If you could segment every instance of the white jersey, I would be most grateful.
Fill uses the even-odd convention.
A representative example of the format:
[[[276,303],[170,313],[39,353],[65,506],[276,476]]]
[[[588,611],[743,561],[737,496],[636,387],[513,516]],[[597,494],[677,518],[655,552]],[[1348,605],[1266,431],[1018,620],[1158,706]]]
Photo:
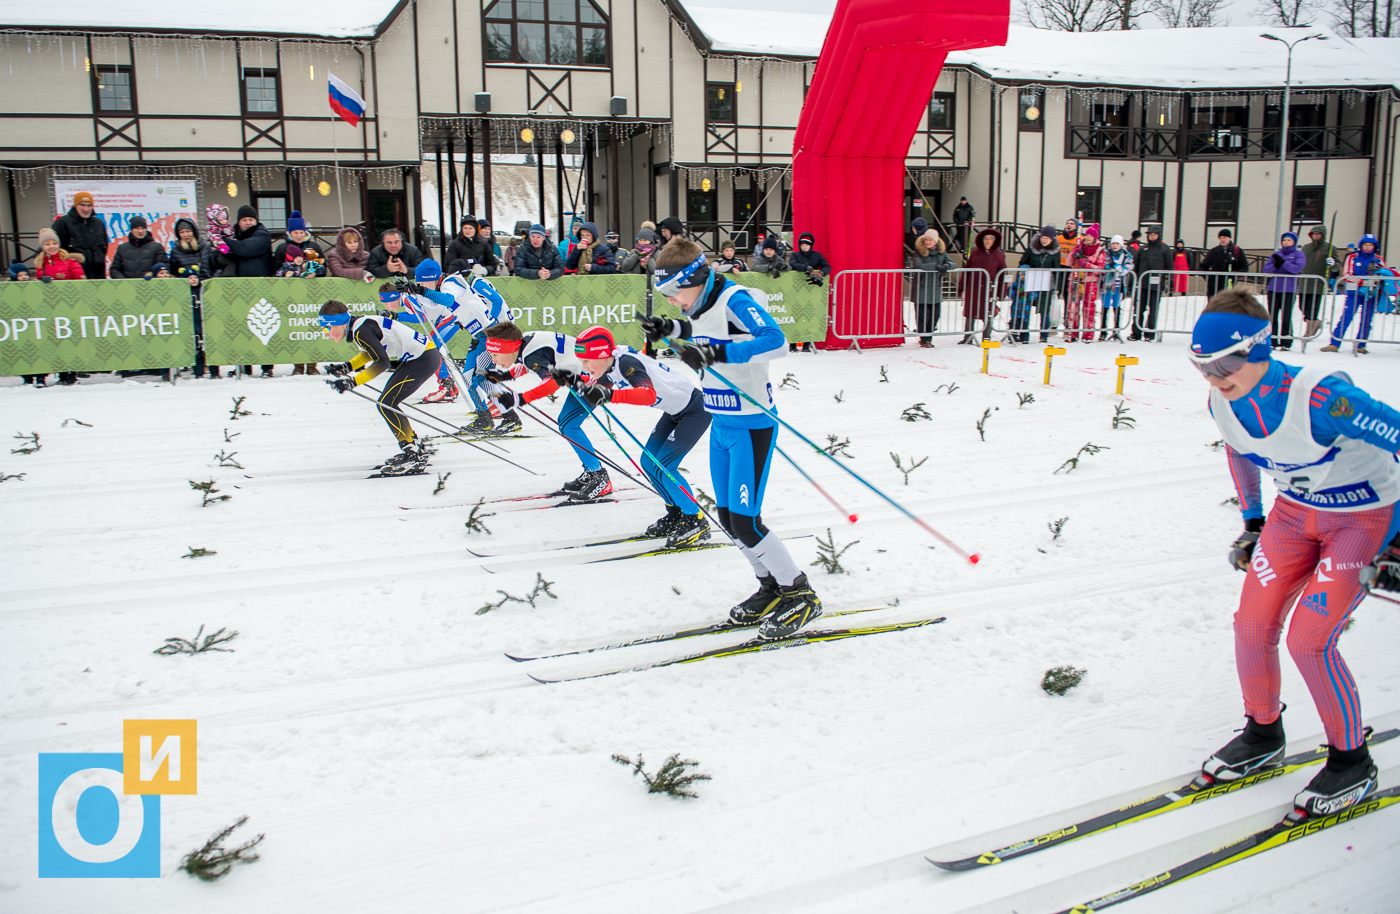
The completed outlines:
[[[571,336],[545,331],[535,331],[525,335],[518,361],[528,369],[536,373],[546,375],[554,368],[571,372],[576,376],[584,373],[582,362],[575,353],[575,339]]]
[[[1209,398],[1216,421],[1228,445],[1274,479],[1282,495],[1302,504],[1326,511],[1363,511],[1385,506],[1400,500],[1400,467],[1391,455],[1364,441],[1340,436],[1333,445],[1319,445],[1312,437],[1309,403],[1313,388],[1332,373],[1351,384],[1345,373],[1306,367],[1293,379],[1280,428],[1262,438],[1253,437],[1238,420],[1224,396],[1213,387]]]
[[[690,373],[674,372],[669,367],[642,353],[637,352],[627,347],[622,347],[614,351],[614,364],[604,377],[615,389],[639,387],[638,371],[645,375],[645,383],[649,383],[658,398],[653,406],[673,415],[680,413],[689,405],[695,391],[701,388]]]
[[[515,316],[501,295],[487,280],[470,273],[457,273],[446,277],[440,285],[440,291],[451,296],[457,302],[453,310],[455,318],[462,328],[478,337],[485,329],[505,321],[514,321]]]
[[[710,308],[696,318],[689,318],[692,339],[698,342],[713,343],[747,342],[756,338],[744,329],[750,323],[763,323],[757,314],[738,314],[736,310],[756,309],[770,323],[766,310],[743,285],[730,282]],[[767,362],[786,354],[788,349],[785,343],[780,349],[760,354],[750,361],[741,363],[724,363],[722,373],[732,384],[771,410],[774,406]],[[702,389],[706,410],[717,416],[764,416],[763,411],[721,382],[708,380],[702,375]]]
[[[383,346],[390,359],[397,361],[416,358],[434,346],[425,334],[414,331],[411,327],[393,319],[374,316],[356,318],[350,335],[353,341],[354,332],[367,322],[378,323],[381,329]]]

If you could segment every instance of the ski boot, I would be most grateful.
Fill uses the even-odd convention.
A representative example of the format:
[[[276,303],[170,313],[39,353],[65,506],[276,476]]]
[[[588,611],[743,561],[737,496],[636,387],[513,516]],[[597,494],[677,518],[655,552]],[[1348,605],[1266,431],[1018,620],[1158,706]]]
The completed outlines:
[[[1281,716],[1271,724],[1260,724],[1252,718],[1247,718],[1247,723],[1242,733],[1208,759],[1202,766],[1203,776],[1215,782],[1226,782],[1236,780],[1270,768],[1277,767],[1284,755],[1286,742]]]
[[[583,489],[590,475],[590,471],[584,470],[578,477],[564,484],[557,490],[551,494],[555,496],[562,495],[566,495],[572,497],[577,493]]]
[[[759,577],[760,587],[758,591],[731,609],[729,613],[729,620],[736,625],[753,625],[773,610],[780,600],[780,590],[775,578],[771,576]]]
[[[1359,572],[1359,582],[1368,594],[1395,603],[1400,603],[1400,599],[1389,594],[1400,593],[1400,535],[1397,535],[1376,557],[1372,563]]]
[[[648,527],[644,534],[644,538],[656,538],[669,537],[674,528],[683,516],[679,508],[673,505],[668,505],[666,514]]]
[[[587,471],[570,485],[577,484],[579,487],[569,492],[570,501],[589,501],[599,499],[613,492],[613,488],[608,473],[604,468],[594,471]]]
[[[429,451],[415,438],[400,443],[401,450],[399,454],[392,457],[380,468],[380,475],[387,476],[412,475],[423,473],[428,463]]]
[[[491,434],[498,435],[508,435],[518,432],[522,429],[523,425],[518,413],[513,410],[510,410],[500,416],[500,423]]]
[[[670,532],[667,539],[666,548],[673,549],[695,545],[710,538],[710,526],[702,514],[698,513],[693,515],[681,515]]]
[[[451,402],[455,400],[458,395],[458,391],[454,382],[451,378],[439,379],[439,386],[437,390],[424,397],[421,402],[426,403]]]
[[[488,410],[477,410],[474,421],[468,425],[461,428],[460,431],[467,433],[484,434],[491,432],[494,428],[495,424]]]
[[[1303,791],[1297,794],[1294,801],[1296,809],[1312,817],[1325,816],[1340,812],[1357,804],[1377,788],[1378,770],[1365,743],[1356,749],[1347,751],[1328,746],[1328,762]]]
[[[791,585],[779,587],[779,600],[773,611],[759,625],[758,640],[776,640],[790,637],[822,615],[822,603],[809,585],[806,574],[800,574]]]

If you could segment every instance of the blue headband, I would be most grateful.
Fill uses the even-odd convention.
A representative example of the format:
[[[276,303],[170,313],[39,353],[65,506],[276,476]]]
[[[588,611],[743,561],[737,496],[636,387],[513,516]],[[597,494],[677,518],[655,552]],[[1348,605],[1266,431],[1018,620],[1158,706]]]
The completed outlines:
[[[351,316],[347,313],[343,314],[337,314],[319,315],[318,320],[319,324],[324,328],[335,326],[342,326],[350,324]]]
[[[1267,361],[1271,358],[1270,335],[1270,320],[1242,314],[1219,312],[1210,312],[1201,315],[1193,329],[1191,347],[1192,357],[1200,362],[1210,361],[1225,355],[1248,350],[1248,361],[1255,362]]]
[[[703,285],[709,276],[698,277],[699,272],[705,268],[705,257],[703,253],[694,260],[685,266],[656,266],[654,276],[654,288],[665,297],[674,297],[680,289]]]
[[[379,294],[381,303],[392,303],[398,301],[402,294],[396,291],[390,292],[381,291]]]

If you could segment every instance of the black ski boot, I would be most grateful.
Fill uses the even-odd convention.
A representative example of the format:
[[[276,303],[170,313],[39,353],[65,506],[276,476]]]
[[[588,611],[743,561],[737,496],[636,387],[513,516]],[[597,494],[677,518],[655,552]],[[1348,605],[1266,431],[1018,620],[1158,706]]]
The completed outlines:
[[[672,549],[695,545],[710,538],[710,526],[703,514],[697,513],[693,515],[682,514],[668,536],[666,547]]]
[[[589,501],[597,499],[612,493],[613,489],[608,473],[604,468],[596,471],[587,471],[570,485],[578,484],[578,488],[569,492],[570,501]]]
[[[775,608],[780,598],[780,590],[775,578],[771,576],[759,577],[760,587],[758,591],[731,609],[729,615],[730,621],[737,625],[754,625]]]
[[[413,475],[423,473],[428,463],[429,451],[415,438],[400,444],[401,452],[388,460],[380,469],[381,476],[389,476]]]
[[[669,537],[674,527],[683,516],[678,506],[668,505],[666,514],[649,526],[643,535],[647,538],[654,538]]]
[[[1205,777],[1217,782],[1233,781],[1278,765],[1284,756],[1286,741],[1281,716],[1271,724],[1260,724],[1252,718],[1247,718],[1247,723],[1241,734],[1217,752],[1202,765],[1202,772]]]
[[[779,587],[780,599],[773,611],[760,624],[758,634],[759,640],[776,640],[790,637],[822,615],[822,603],[810,586],[806,574],[800,574],[791,585]]]
[[[490,432],[494,427],[494,422],[488,410],[478,410],[476,414],[474,421],[468,425],[464,427],[464,430],[471,433],[484,434]]]
[[[513,409],[504,413],[500,418],[499,423],[492,434],[499,435],[506,435],[521,431],[523,424],[518,414]]]
[[[1347,751],[1328,746],[1329,756],[1326,764],[1305,789],[1296,795],[1294,802],[1297,809],[1312,817],[1318,817],[1340,812],[1357,804],[1377,788],[1378,769],[1370,755],[1368,747],[1364,744],[1356,749]]]

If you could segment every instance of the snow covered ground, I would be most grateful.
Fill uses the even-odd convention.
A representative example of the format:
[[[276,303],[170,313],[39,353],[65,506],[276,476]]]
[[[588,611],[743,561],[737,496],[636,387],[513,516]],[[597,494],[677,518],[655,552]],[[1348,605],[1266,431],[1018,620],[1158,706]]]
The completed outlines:
[[[983,872],[945,874],[922,861],[929,850],[1057,813],[1190,773],[1242,723],[1230,630],[1241,578],[1224,560],[1240,522],[1201,380],[1185,361],[1182,337],[1165,344],[1073,345],[1044,388],[1039,347],[1000,349],[984,377],[977,351],[940,339],[936,348],[789,355],[772,366],[801,384],[778,392],[783,416],[817,440],[850,438],[851,465],[983,560],[971,567],[785,432],[779,443],[861,520],[851,527],[779,458],[768,491],[766,521],[786,536],[834,533],[851,574],[810,573],[829,610],[893,604],[864,618],[889,622],[945,614],[948,621],[922,629],[566,684],[539,685],[525,675],[601,670],[742,639],[738,634],[519,665],[502,656],[587,646],[719,619],[754,583],[733,549],[593,565],[542,551],[548,541],[636,532],[660,513],[646,498],[555,511],[496,505],[489,536],[464,531],[465,502],[548,491],[579,471],[570,451],[536,425],[507,447],[538,479],[457,443],[441,446],[433,469],[453,474],[436,497],[436,476],[366,481],[367,468],[390,454],[393,442],[367,402],[333,395],[317,377],[154,383],[96,377],[68,390],[0,386],[0,431],[41,434],[41,452],[0,456],[0,472],[27,474],[0,486],[7,585],[0,606],[0,859],[0,909],[10,912],[189,910],[681,912],[1054,911],[1147,876],[1245,832],[1248,817],[1279,814],[1310,775],[1301,774]],[[198,718],[199,795],[163,800],[161,880],[36,879],[36,753],[119,751],[123,718]],[[1128,904],[1136,912],[1394,912],[1400,881],[1400,812],[1384,811]],[[1400,725],[1400,610],[1371,599],[1341,643],[1373,724]],[[176,871],[182,855],[243,814],[265,838],[261,860],[208,885]],[[643,752],[650,769],[676,751],[712,776],[692,802],[651,795],[609,756]],[[1400,387],[1400,349],[1376,345],[1366,359],[1310,353],[1292,362],[1345,367],[1362,386],[1394,402]],[[1320,740],[1321,726],[1298,674],[1284,658],[1286,721],[1295,751]],[[167,657],[152,654],[168,636],[192,637],[199,627],[237,629],[236,652]],[[1038,689],[1044,670],[1064,663],[1089,670],[1082,686],[1060,699]],[[559,597],[475,614],[485,602],[529,592],[538,571]],[[1117,353],[1138,355],[1124,399],[1112,394]],[[188,482],[211,479],[232,499],[203,509]],[[1386,785],[1400,781],[1400,744],[1376,749]],[[1088,442],[1105,448],[1067,475],[1052,472]],[[656,414],[623,406],[619,416],[642,436]],[[904,483],[889,454],[929,460]],[[683,466],[710,491],[704,446]],[[900,411],[922,401],[933,419],[904,423]],[[816,557],[814,538],[791,544],[803,565]],[[1120,398],[1137,428],[1110,428]],[[243,470],[217,467],[219,451],[233,451]],[[252,414],[230,422],[231,396]],[[984,443],[973,425],[991,407]],[[184,560],[190,546],[218,555]],[[1058,541],[1046,528],[1068,517]]]

